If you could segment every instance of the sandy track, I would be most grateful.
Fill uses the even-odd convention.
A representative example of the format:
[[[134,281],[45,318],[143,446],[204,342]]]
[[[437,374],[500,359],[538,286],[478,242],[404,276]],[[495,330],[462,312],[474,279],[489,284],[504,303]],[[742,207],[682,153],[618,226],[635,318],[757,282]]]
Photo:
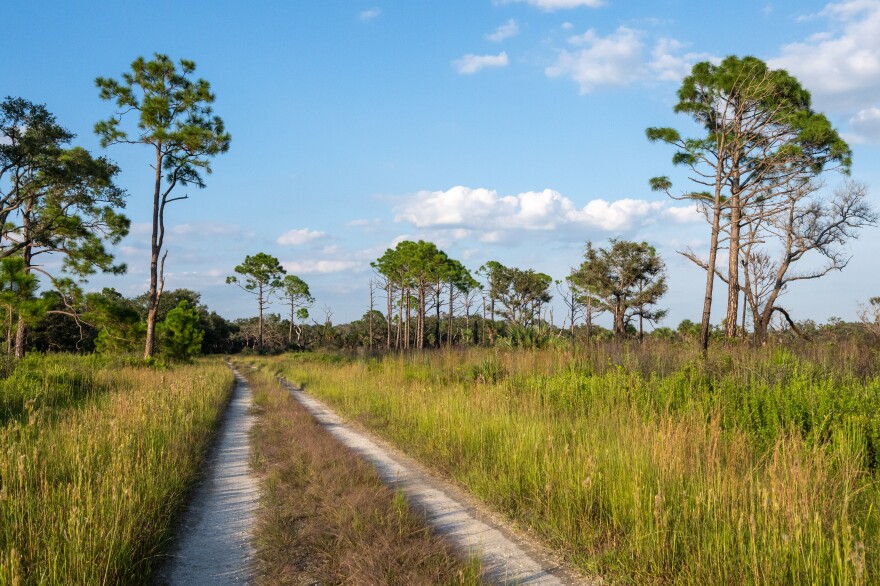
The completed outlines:
[[[345,424],[341,418],[320,401],[299,390],[282,378],[281,382],[291,393],[331,434],[374,466],[384,482],[404,493],[415,508],[423,512],[431,525],[440,533],[448,537],[459,550],[481,556],[487,579],[502,584],[544,585],[573,584],[602,584],[602,579],[587,579],[570,573],[534,544],[491,519],[489,513],[450,484],[430,475],[418,464],[379,440]]]
[[[187,586],[245,584],[249,582],[252,574],[251,567],[254,551],[250,540],[258,497],[258,484],[250,469],[250,444],[249,435],[254,419],[250,412],[252,397],[246,380],[235,371],[236,383],[231,402],[227,409],[219,433],[218,442],[209,459],[206,476],[197,488],[179,529],[171,559],[160,571],[156,583],[174,586]]]

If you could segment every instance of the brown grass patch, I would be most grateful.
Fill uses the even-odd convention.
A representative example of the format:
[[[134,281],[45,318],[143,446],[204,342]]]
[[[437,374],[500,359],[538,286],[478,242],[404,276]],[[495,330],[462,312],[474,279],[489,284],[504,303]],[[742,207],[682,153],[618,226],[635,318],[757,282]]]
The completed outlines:
[[[410,510],[405,498],[384,485],[374,470],[332,437],[295,400],[264,373],[249,371],[248,375],[259,412],[254,434],[256,468],[261,477],[262,496],[255,533],[258,584],[479,584],[480,567],[476,561],[459,559],[442,538],[433,534],[420,516]]]

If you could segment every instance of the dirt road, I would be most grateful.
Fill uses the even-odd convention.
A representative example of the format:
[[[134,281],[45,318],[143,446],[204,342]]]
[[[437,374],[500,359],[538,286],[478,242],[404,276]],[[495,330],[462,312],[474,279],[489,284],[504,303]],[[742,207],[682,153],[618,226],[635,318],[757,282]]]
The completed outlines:
[[[500,584],[544,585],[573,584],[602,584],[602,579],[587,579],[570,573],[534,544],[501,525],[489,512],[448,483],[429,475],[420,465],[374,438],[345,424],[341,418],[321,402],[281,379],[292,395],[312,413],[315,418],[341,442],[370,462],[378,471],[383,480],[405,494],[415,508],[423,511],[432,526],[451,540],[459,550],[481,556],[487,579]]]
[[[249,434],[254,418],[250,413],[252,401],[250,390],[245,379],[235,372],[236,382],[233,396],[219,431],[218,443],[209,459],[206,476],[197,488],[180,529],[170,560],[159,573],[157,584],[196,586],[243,584],[250,583],[253,549],[250,540],[255,510],[258,502],[258,485],[250,469],[250,447]]]

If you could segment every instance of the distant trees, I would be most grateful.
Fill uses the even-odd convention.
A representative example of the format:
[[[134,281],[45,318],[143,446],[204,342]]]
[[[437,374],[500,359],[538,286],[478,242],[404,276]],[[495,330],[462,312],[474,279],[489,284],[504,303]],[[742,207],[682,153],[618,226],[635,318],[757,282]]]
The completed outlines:
[[[284,302],[289,308],[289,327],[287,343],[291,346],[293,335],[295,318],[298,318],[301,322],[309,318],[308,309],[315,301],[310,292],[308,284],[299,277],[295,275],[286,275],[280,282],[280,289]],[[301,338],[302,330],[301,327],[297,329],[297,343]]]
[[[165,232],[165,209],[168,204],[184,199],[189,195],[171,196],[176,187],[191,185],[201,188],[205,186],[202,173],[211,173],[210,158],[229,150],[230,137],[221,118],[213,114],[211,105],[215,98],[207,81],[190,79],[196,68],[194,61],[180,60],[178,68],[168,56],[156,53],[150,62],[139,56],[131,65],[131,71],[123,74],[121,81],[100,77],[95,80],[102,99],[113,101],[118,109],[111,117],[96,124],[95,129],[104,147],[114,144],[136,144],[149,146],[152,150],[154,175],[152,190],[152,226],[150,246],[150,279],[144,356],[148,358],[154,355],[158,304],[164,287],[164,263],[168,251],[163,252]],[[123,118],[136,111],[136,125],[130,132],[122,127]]]
[[[263,351],[264,311],[268,306],[270,296],[283,286],[282,277],[286,272],[276,257],[260,252],[253,256],[247,256],[242,264],[236,266],[234,270],[239,276],[228,276],[226,280],[227,284],[234,284],[257,298],[259,314],[257,345],[259,353]]]
[[[553,282],[549,275],[529,269],[525,270],[513,267],[507,267],[496,261],[489,261],[484,265],[489,284],[489,292],[493,314],[497,309],[496,302],[501,305],[499,312],[513,327],[530,327],[539,323],[542,318],[542,309],[552,298],[549,289]]]
[[[756,224],[786,214],[788,198],[829,168],[848,171],[851,160],[850,148],[839,136],[825,116],[812,110],[810,96],[793,77],[783,70],[771,70],[758,58],[729,56],[717,65],[707,62],[697,63],[679,88],[675,111],[689,116],[705,130],[705,136],[685,139],[673,128],[648,128],[646,133],[649,140],[668,143],[678,148],[671,162],[687,168],[697,189],[675,196],[670,193],[671,183],[666,176],[651,179],[651,186],[678,198],[692,201],[701,208],[711,227],[709,253],[705,261],[692,254],[686,255],[708,271],[699,342],[704,352],[708,345],[710,312],[719,250],[725,241],[729,251],[727,271],[723,272],[729,286],[726,324],[728,337],[736,335],[743,249],[761,241]]]
[[[596,306],[613,314],[613,334],[619,338],[625,336],[626,328],[634,317],[652,322],[660,319],[666,314],[665,310],[653,308],[667,289],[664,263],[653,247],[644,242],[640,243],[616,239],[611,239],[609,248],[595,248],[591,242],[587,242],[583,263],[571,275],[571,281],[582,290],[584,295],[593,299]]]
[[[433,302],[437,320],[434,333],[435,345],[440,345],[440,315],[443,292],[447,292],[450,309],[457,291],[465,291],[474,286],[473,278],[464,266],[449,257],[434,244],[421,241],[402,241],[393,249],[389,249],[371,265],[381,278],[386,295],[387,306],[386,323],[386,347],[409,348],[413,346],[424,349],[427,337],[426,323],[429,302]],[[411,324],[413,309],[415,309],[415,324]],[[451,329],[447,327],[447,337],[451,336]],[[395,304],[397,308],[396,324],[394,314]],[[448,316],[453,315],[451,308]],[[396,335],[392,334],[396,326]]]

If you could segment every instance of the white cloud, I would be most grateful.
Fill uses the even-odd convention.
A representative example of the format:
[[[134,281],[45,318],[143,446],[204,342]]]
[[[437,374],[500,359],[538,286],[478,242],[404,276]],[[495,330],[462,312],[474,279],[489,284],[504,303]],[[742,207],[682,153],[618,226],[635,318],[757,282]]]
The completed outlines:
[[[276,241],[278,244],[285,245],[299,245],[325,237],[326,233],[320,231],[305,229],[292,229],[279,236]]]
[[[592,227],[607,231],[625,230],[660,218],[682,223],[700,220],[699,216],[690,208],[668,207],[666,203],[629,198],[611,202],[601,199],[592,200],[580,208],[570,199],[553,190],[523,192],[517,195],[500,196],[495,190],[457,186],[445,191],[420,191],[395,207],[395,221],[410,223],[421,229],[434,228],[478,231],[482,242],[496,242],[502,240],[505,233],[512,230],[551,231],[567,226]],[[468,233],[458,232],[457,237]]]
[[[601,87],[623,87],[637,82],[666,81],[679,81],[689,73],[694,63],[704,60],[719,62],[718,58],[705,53],[685,52],[686,44],[675,39],[664,37],[649,39],[653,44],[649,58],[645,53],[648,34],[643,30],[622,26],[608,36],[600,36],[593,28],[567,39],[569,45],[577,49],[560,51],[555,62],[544,70],[548,77],[569,77],[578,84],[582,95]]]
[[[496,68],[508,66],[509,62],[508,56],[505,51],[497,55],[480,55],[468,54],[459,59],[454,61],[453,65],[460,74],[468,75],[476,73],[485,68]]]
[[[623,86],[628,85],[641,77],[643,66],[643,44],[640,31],[620,26],[615,32],[606,37],[601,37],[592,28],[583,34],[569,38],[569,44],[584,48],[571,52],[567,50],[561,50],[555,63],[545,69],[545,73],[550,77],[568,76],[578,83],[581,93],[586,94],[600,86]]]
[[[662,37],[658,39],[652,51],[651,60],[648,66],[654,78],[658,80],[679,82],[690,73],[693,66],[696,62],[709,60],[715,63],[721,62],[719,58],[706,53],[684,52],[685,44],[675,39]]]
[[[880,143],[880,108],[874,107],[870,107],[860,111],[849,120],[849,126],[851,130],[851,136],[848,137],[851,142],[860,143]]]
[[[368,22],[374,19],[380,15],[382,11],[379,7],[375,7],[370,9],[364,10],[359,13],[359,19],[364,22]]]
[[[546,11],[552,11],[582,7],[587,7],[596,8],[605,4],[605,0],[496,0],[495,4],[526,3],[530,5]]]
[[[505,39],[509,39],[511,37],[515,37],[519,31],[519,25],[517,25],[515,20],[512,18],[494,30],[496,31],[485,36],[487,39],[496,43],[499,43]]]
[[[773,68],[783,68],[793,74],[814,96],[818,109],[842,112],[866,108],[874,104],[880,88],[880,11],[880,3],[875,0],[850,0],[828,4],[819,14],[811,15],[810,19],[827,19],[830,30],[812,36],[803,42],[789,44],[782,47],[780,56],[767,62]]]
[[[302,261],[285,261],[280,264],[290,273],[297,274],[321,274],[336,273],[348,271],[355,269],[362,268],[363,263],[358,261],[350,260],[306,260]]]

